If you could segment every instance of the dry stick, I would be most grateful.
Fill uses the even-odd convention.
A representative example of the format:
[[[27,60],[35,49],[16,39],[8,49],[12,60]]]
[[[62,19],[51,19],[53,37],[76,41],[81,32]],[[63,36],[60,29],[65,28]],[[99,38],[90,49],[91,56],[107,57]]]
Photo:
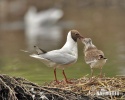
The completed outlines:
[[[59,94],[53,91],[48,90],[41,87],[40,86],[41,89],[48,92],[56,95],[63,98],[64,99],[69,100],[65,98]],[[30,83],[30,85],[34,85],[32,82],[27,83],[29,84]],[[24,86],[24,88],[30,95],[30,91],[29,93],[28,91]],[[14,79],[12,80],[16,82],[14,83],[19,83]]]
[[[51,91],[41,87],[38,87],[37,85],[35,86],[30,86],[30,87],[39,89],[39,88],[50,93],[51,93],[60,97],[67,100],[67,99],[57,93],[53,91]],[[34,84],[31,82],[25,84],[32,85]]]
[[[125,79],[121,78],[105,78],[104,80],[104,78],[100,80],[96,80],[92,82],[94,83],[88,82],[88,79],[84,77],[85,78],[82,78],[74,81],[76,82],[76,83],[72,85],[64,85],[62,84],[56,85],[56,89],[60,89],[59,93],[55,92],[56,90],[51,90],[50,91],[51,87],[50,88],[46,87],[40,87],[38,85],[34,85],[34,83],[32,83],[26,80],[21,79],[17,80],[19,79],[15,79],[18,83],[18,85],[23,84],[25,90],[26,89],[26,91],[30,91],[30,89],[27,89],[27,87],[35,88],[39,90],[41,90],[43,88],[43,91],[45,91],[51,94],[56,95],[60,97],[63,96],[65,96],[65,98],[63,97],[63,99],[67,99],[68,98],[68,95],[70,95],[74,95],[71,93],[69,94],[69,92],[67,96],[67,93],[66,96],[65,95],[65,91],[69,90],[70,89],[72,91],[76,91],[73,93],[80,94],[78,93],[83,93],[83,90],[84,90],[89,91],[86,89],[89,88],[93,83],[96,87],[97,90],[100,86],[101,89],[102,86],[105,87],[109,86],[116,87],[118,83],[118,87],[117,88],[123,92],[125,85]],[[51,84],[48,85],[50,86],[55,86],[53,83]],[[108,89],[110,92],[112,88],[108,87]],[[82,91],[81,89],[79,89],[83,87],[84,88]],[[121,96],[121,98],[125,98],[124,96]],[[44,88],[48,88],[50,90],[48,90]],[[115,97],[112,97],[112,99],[115,99]],[[5,77],[5,81],[6,79],[7,78],[9,77]],[[119,84],[121,85],[123,86],[119,86]],[[84,93],[87,94],[87,93],[88,92]],[[52,92],[54,91],[54,93]],[[12,81],[13,83],[13,80]]]
[[[16,96],[15,97],[15,93],[11,90],[10,86],[9,88],[1,78],[0,80],[2,84],[3,82],[3,85],[9,89],[10,93],[11,96],[12,94],[13,100],[18,100]]]
[[[19,83],[16,79],[15,81],[15,78],[10,77],[6,75],[0,75],[0,77],[4,79],[6,76],[10,81],[9,80],[10,84],[13,84],[11,85],[15,84],[15,87],[20,87],[23,91],[25,94],[29,94],[32,98],[32,94],[23,86],[21,85],[23,84]],[[6,80],[5,79],[5,81],[6,81]]]
[[[30,94],[32,96],[32,94],[24,86],[22,86],[22,84],[19,83],[15,78],[11,78],[14,81],[14,83],[17,83],[14,85],[19,86],[21,89],[24,90],[25,93]],[[22,87],[23,87],[23,88]],[[24,88],[24,89],[23,88]]]
[[[103,82],[102,82],[98,80],[98,83],[104,87],[107,88],[110,93],[111,93],[111,91],[109,87],[108,89],[108,84],[104,85]],[[112,100],[112,95],[110,95],[110,96]]]
[[[74,91],[73,93],[71,89],[69,90],[63,89],[59,89],[57,89],[62,91],[60,92],[69,91],[71,96],[71,94],[75,94],[76,96],[76,93]],[[62,95],[65,96],[67,94]],[[50,87],[50,89],[51,89],[51,88]],[[71,98],[70,97],[70,99],[71,99]],[[73,97],[73,99],[74,99],[74,98]],[[77,99],[77,98],[76,97],[76,99]]]
[[[119,81],[117,82],[118,79],[117,78],[113,78],[112,80],[111,78],[109,83],[107,87],[109,87],[110,84],[111,86],[110,82],[111,83],[113,84],[112,85],[115,89],[114,84],[118,83],[117,84],[120,82]],[[111,88],[108,88],[108,89],[111,94]],[[110,95],[111,99],[113,99],[112,94]]]
[[[106,84],[105,86],[101,81],[98,80],[98,83],[101,85],[106,88]]]
[[[25,79],[23,78],[18,78],[14,77],[14,78],[16,81],[19,80],[23,81],[23,84],[33,85],[34,86],[38,86],[38,85]],[[25,81],[25,82],[24,83],[24,81]]]
[[[49,89],[57,89],[52,87],[46,87],[44,87],[48,89],[46,89],[42,88],[43,89],[48,92],[54,93],[53,92],[53,91],[46,90]],[[63,97],[66,95],[64,93],[62,97],[62,93],[61,96],[59,93],[55,92],[55,95],[59,96],[67,100],[69,99]],[[59,87],[58,90],[59,90],[63,92],[64,91],[65,91],[67,90],[59,89]],[[71,91],[70,92],[71,94]],[[73,92],[72,91],[72,93],[73,93]],[[74,94],[75,94],[75,93],[74,92]],[[71,98],[70,97],[70,99],[71,99]],[[76,99],[77,99],[77,98],[76,97]]]
[[[107,88],[109,91],[109,93],[111,93],[111,89],[109,87],[108,89],[109,85]],[[111,99],[112,100],[113,99],[112,94],[110,95]]]
[[[41,87],[40,86],[41,90],[43,90],[53,94],[58,96],[66,100],[68,100],[68,99],[63,97],[63,96],[54,91],[52,91],[45,89]]]

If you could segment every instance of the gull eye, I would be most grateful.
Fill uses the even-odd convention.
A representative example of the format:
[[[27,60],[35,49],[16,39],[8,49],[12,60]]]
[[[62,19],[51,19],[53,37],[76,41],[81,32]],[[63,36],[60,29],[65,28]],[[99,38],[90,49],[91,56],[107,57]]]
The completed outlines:
[[[80,34],[77,33],[74,35],[78,36]]]

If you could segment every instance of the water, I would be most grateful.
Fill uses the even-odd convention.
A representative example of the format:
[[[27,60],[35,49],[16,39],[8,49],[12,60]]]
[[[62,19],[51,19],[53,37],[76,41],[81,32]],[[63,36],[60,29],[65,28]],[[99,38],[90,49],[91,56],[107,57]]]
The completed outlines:
[[[103,70],[103,74],[104,72],[106,76],[114,77],[112,76],[119,75],[123,75],[125,72],[125,42],[125,30],[124,25],[125,27],[125,15],[122,10],[118,9],[84,9],[80,9],[79,12],[77,10],[71,11],[69,14],[69,11],[66,11],[65,15],[63,20],[67,19],[75,23],[75,26],[72,27],[67,29],[64,29],[63,32],[64,33],[67,33],[70,29],[77,29],[83,36],[92,38],[93,42],[99,49],[104,51],[105,55],[108,59],[107,63],[104,65]],[[51,81],[54,79],[53,68],[46,67],[43,63],[36,59],[32,58],[29,57],[29,54],[20,51],[20,49],[25,49],[26,47],[24,34],[24,30],[10,31],[8,31],[4,30],[6,31],[1,31],[0,42],[1,53],[0,60],[0,73],[3,74],[8,74],[12,76],[23,77],[28,79],[29,80],[37,83],[40,84]],[[85,64],[82,51],[84,46],[83,45],[80,41],[78,41],[79,53],[79,57],[77,62],[69,67],[65,69],[66,74],[68,78],[79,78],[83,76],[89,74],[90,76],[90,69],[89,65]],[[57,76],[59,80],[64,79],[61,69],[57,69]],[[65,42],[66,38],[66,34],[64,36],[64,37],[63,41],[59,47],[55,48],[56,49],[61,48]],[[95,75],[99,75],[99,70],[95,70]],[[75,15],[73,16],[70,15]]]

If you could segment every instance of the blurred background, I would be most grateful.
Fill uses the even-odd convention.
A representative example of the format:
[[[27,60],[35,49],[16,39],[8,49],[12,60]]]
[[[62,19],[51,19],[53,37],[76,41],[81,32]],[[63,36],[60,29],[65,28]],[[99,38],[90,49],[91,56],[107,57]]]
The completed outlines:
[[[36,59],[30,58],[28,53],[23,52],[20,50],[27,50],[32,53],[34,52],[33,46],[36,45],[45,50],[48,51],[61,48],[65,42],[67,34],[69,30],[74,29],[78,30],[84,37],[88,37],[92,38],[93,42],[99,49],[104,51],[105,56],[109,59],[103,68],[103,72],[107,76],[112,77],[116,75],[124,75],[125,71],[125,12],[125,0],[0,0],[0,74],[7,74],[13,76],[24,77],[31,81],[41,84],[44,82],[52,81],[54,79],[53,68],[46,67],[43,63]],[[85,64],[83,56],[83,49],[84,45],[78,40],[79,57],[78,62],[65,69],[68,78],[79,78],[85,75],[90,74],[90,69],[89,65]],[[58,69],[57,70],[58,79],[63,79],[62,71]],[[99,70],[95,70],[95,75],[99,75]]]

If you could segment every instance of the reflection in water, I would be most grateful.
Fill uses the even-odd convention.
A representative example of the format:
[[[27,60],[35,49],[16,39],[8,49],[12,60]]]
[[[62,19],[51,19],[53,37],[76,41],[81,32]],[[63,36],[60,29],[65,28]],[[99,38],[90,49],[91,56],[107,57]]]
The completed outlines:
[[[46,50],[49,49],[53,49],[58,46],[60,45],[58,41],[60,40],[61,42],[62,36],[62,28],[58,25],[57,24],[58,20],[63,16],[63,11],[61,9],[55,8],[51,8],[44,11],[37,12],[37,9],[34,7],[30,7],[26,14],[24,20],[25,18],[25,25],[26,25],[25,29],[25,33],[26,39],[28,46],[28,50],[32,51],[34,46],[34,45],[38,45]]]
[[[105,55],[108,59],[106,63],[103,68],[103,72],[107,76],[114,76],[117,74],[124,74],[125,72],[124,68],[125,62],[125,33],[125,15],[124,11],[125,9],[124,0],[109,0],[111,1],[105,0],[78,0],[65,0],[63,3],[62,9],[64,13],[63,17],[62,22],[71,22],[75,23],[75,26],[68,25],[67,29],[67,24],[65,25],[66,29],[63,29],[64,32],[62,33],[62,27],[58,26],[56,22],[62,17],[62,15],[54,22],[48,22],[48,19],[42,24],[38,22],[29,23],[30,29],[25,32],[30,31],[32,33],[31,38],[27,36],[27,42],[31,40],[36,42],[32,43],[29,48],[32,48],[32,45],[36,44],[42,48],[47,50],[48,48],[52,50],[54,48],[50,48],[51,45],[55,46],[54,49],[58,49],[58,42],[60,47],[62,47],[60,37],[63,37],[63,33],[67,33],[69,30],[74,29],[78,30],[83,36],[92,38],[93,42],[100,50],[104,51]],[[16,13],[9,12],[9,0],[2,0],[0,3],[3,2],[4,6],[0,6],[3,9],[0,9],[1,14],[0,15],[0,22],[5,24],[0,24],[0,58],[2,62],[0,62],[0,73],[23,77],[35,82],[40,83],[47,81],[53,81],[53,69],[47,67],[41,62],[29,57],[29,54],[24,53],[19,50],[25,48],[25,35],[24,30],[22,30],[23,26],[18,25],[21,23],[11,24],[8,26],[15,25],[22,28],[17,30],[11,30],[5,25],[9,25],[7,23],[14,23],[20,19],[22,21],[24,13],[25,13],[28,6],[24,5],[18,10],[17,8],[13,9]],[[66,73],[68,78],[78,78],[90,73],[90,68],[84,61],[83,54],[82,49],[83,51],[83,46],[79,40],[78,44],[79,48],[79,56],[78,60],[75,65],[71,65],[68,69],[67,67]],[[36,5],[38,9],[43,11],[42,6],[47,5],[49,1],[44,2],[42,1],[31,1]],[[58,70],[57,73],[59,79],[63,79],[63,77],[60,70]],[[42,12],[35,12],[35,16],[38,16],[44,12]],[[50,34],[55,44],[51,44]],[[24,4],[26,1],[30,2],[31,0],[23,0]],[[64,37],[62,44],[67,40]],[[98,74],[97,69],[94,75]],[[33,17],[33,21],[38,17]],[[51,35],[52,31],[55,35]],[[51,9],[49,9],[44,11],[46,12]],[[57,39],[55,39],[55,36],[58,36]],[[17,2],[23,2],[21,0]],[[46,7],[47,9],[51,7]],[[21,13],[21,8],[23,9]],[[6,27],[7,28],[3,28],[3,26]],[[14,26],[13,29],[17,27]],[[42,43],[47,44],[43,45]],[[18,5],[14,7],[18,7]],[[40,19],[42,18],[40,15]],[[28,28],[26,24],[27,30]],[[32,36],[33,34],[36,36]],[[30,18],[27,19],[30,20]],[[45,46],[48,45],[48,47]],[[51,0],[50,1],[52,4]],[[43,35],[40,34],[45,34]]]

